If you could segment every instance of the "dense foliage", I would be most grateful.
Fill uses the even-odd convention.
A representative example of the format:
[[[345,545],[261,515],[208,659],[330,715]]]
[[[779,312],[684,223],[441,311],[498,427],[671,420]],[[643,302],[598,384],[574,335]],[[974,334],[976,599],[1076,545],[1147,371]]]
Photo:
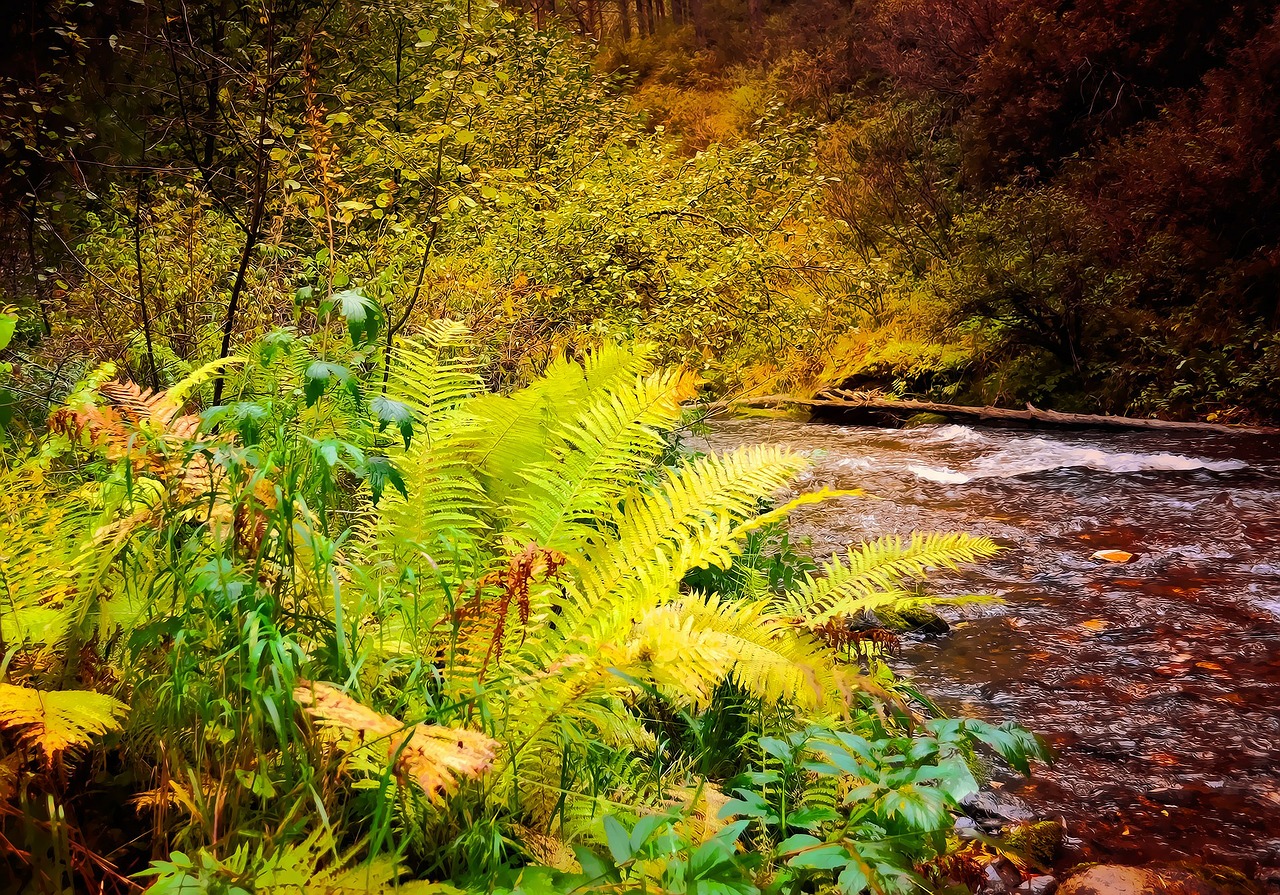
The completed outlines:
[[[157,394],[97,371],[72,393],[35,452],[3,472],[5,682],[0,688],[7,872],[36,892],[89,884],[119,891],[152,876],[158,891],[431,891],[425,880],[567,892],[599,882],[689,892],[700,879],[738,892],[791,891],[807,879],[839,876],[844,890],[909,890],[945,850],[956,803],[978,787],[969,760],[980,742],[1020,767],[1043,749],[1024,732],[971,721],[920,721],[905,689],[848,629],[869,610],[920,602],[913,581],[930,569],[991,555],[991,541],[954,534],[879,540],[817,567],[772,576],[791,554],[761,553],[758,535],[797,506],[838,496],[806,493],[769,511],[760,506],[806,464],[802,457],[767,446],[702,457],[673,454],[670,439],[694,385],[687,372],[654,370],[644,352],[604,347],[579,362],[555,361],[527,387],[502,395],[485,390],[461,325],[438,321],[398,349],[388,382],[348,366],[360,353],[339,341],[278,334]],[[194,416],[182,405],[221,374],[234,400]],[[721,571],[694,589],[685,580],[697,568]],[[755,558],[739,563],[755,532]]]
[[[609,51],[607,63],[641,73],[640,102],[702,147],[710,140],[736,140],[755,115],[735,111],[753,96],[782,95],[827,124],[817,141],[820,169],[828,179],[822,209],[845,229],[840,245],[857,259],[852,291],[860,300],[859,328],[833,347],[824,343],[863,384],[972,401],[1045,402],[1073,409],[1220,417],[1275,416],[1280,240],[1278,61],[1280,23],[1274,3],[1048,2],[1041,0],[901,0],[849,4],[796,0],[765,7],[767,17],[753,29],[745,7],[721,3],[701,48],[689,31]]]

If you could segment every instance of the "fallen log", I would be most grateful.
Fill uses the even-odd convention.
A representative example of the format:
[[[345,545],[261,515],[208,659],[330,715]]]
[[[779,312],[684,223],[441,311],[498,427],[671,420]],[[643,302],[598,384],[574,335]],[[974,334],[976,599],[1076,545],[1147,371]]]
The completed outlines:
[[[970,406],[911,400],[901,400],[834,389],[819,393],[815,398],[806,399],[788,395],[776,395],[732,400],[729,405],[753,407],[770,407],[788,405],[865,411],[903,415],[923,413],[975,418],[995,422],[1019,422],[1062,427],[1144,429],[1210,432],[1229,434],[1280,435],[1280,428],[1242,426],[1203,422],[1189,422],[1107,415],[1068,413],[1039,409],[1028,403],[1024,410],[986,406]]]

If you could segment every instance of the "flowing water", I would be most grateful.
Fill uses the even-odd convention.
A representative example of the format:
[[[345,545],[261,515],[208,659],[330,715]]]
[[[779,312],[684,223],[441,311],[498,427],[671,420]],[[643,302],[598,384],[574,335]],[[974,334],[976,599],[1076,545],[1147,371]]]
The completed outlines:
[[[946,612],[956,626],[947,637],[905,641],[898,663],[947,710],[998,720],[1013,719],[1045,736],[1061,754],[1058,763],[1026,780],[1006,776],[1000,781],[1041,815],[1065,819],[1072,847],[1065,859],[1125,862],[1187,858],[1228,863],[1265,878],[1280,875],[1280,440],[1245,437],[1142,433],[1053,433],[946,426],[893,430],[755,419],[722,421],[690,446],[717,451],[748,443],[779,443],[814,455],[800,487],[862,487],[874,498],[845,498],[796,513],[792,531],[811,538],[817,556],[881,534],[928,530],[959,530],[990,535],[1009,549],[971,571],[938,577],[934,592],[998,594],[1003,603],[972,605]],[[1093,561],[1090,555],[1108,547],[1136,555],[1125,565]]]

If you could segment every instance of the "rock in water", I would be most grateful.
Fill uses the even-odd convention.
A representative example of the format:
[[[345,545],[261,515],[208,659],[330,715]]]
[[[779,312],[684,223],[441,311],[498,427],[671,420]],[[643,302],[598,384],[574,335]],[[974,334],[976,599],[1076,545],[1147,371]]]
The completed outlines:
[[[1015,892],[1021,895],[1053,895],[1058,888],[1058,883],[1055,877],[1048,875],[1038,875],[1030,878],[1017,887]]]
[[[961,799],[961,807],[973,818],[990,818],[1003,824],[1014,823],[1030,823],[1034,818],[1034,814],[1026,804],[1013,796],[984,790]]]
[[[910,633],[937,636],[950,632],[950,626],[942,617],[931,611],[922,607],[908,605],[899,608],[883,607],[874,611],[877,618],[882,626],[898,633]]]
[[[1112,865],[1099,865],[1088,868],[1066,880],[1058,890],[1058,895],[1255,895],[1259,890],[1241,874],[1229,868],[1213,865],[1164,864],[1139,867]]]
[[[1120,550],[1109,549],[1107,550],[1100,550],[1091,555],[1091,559],[1098,561],[1102,561],[1114,563],[1126,563],[1133,559],[1133,554]]]

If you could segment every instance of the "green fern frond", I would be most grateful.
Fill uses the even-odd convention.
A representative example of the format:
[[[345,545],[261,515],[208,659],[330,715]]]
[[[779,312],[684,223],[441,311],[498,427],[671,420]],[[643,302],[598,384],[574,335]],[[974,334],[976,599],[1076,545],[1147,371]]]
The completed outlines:
[[[428,324],[415,340],[406,340],[394,350],[388,393],[414,410],[425,429],[428,440],[433,437],[432,425],[446,413],[463,401],[483,392],[483,383],[472,360],[462,352],[469,331],[462,324],[449,320],[436,320]]]
[[[166,404],[175,411],[180,410],[193,392],[230,368],[244,363],[246,358],[239,356],[231,356],[210,361],[195,369],[164,392]]]
[[[746,535],[745,521],[753,515],[760,500],[783,488],[808,463],[804,458],[775,446],[743,447],[724,455],[706,455],[666,471],[657,484],[633,490],[610,517],[615,536],[596,538],[583,554],[581,566],[583,600],[562,608],[569,629],[578,621],[592,615],[600,617],[611,601],[624,601],[646,595],[660,599],[670,597],[691,568],[713,565],[728,567]]]
[[[71,622],[70,614],[63,607],[44,605],[29,605],[7,608],[0,615],[0,638],[8,647],[53,646],[61,644],[69,633]]]
[[[753,693],[769,701],[788,700],[815,710],[837,704],[850,688],[850,681],[832,651],[814,639],[774,618],[768,601],[749,602],[745,601],[727,602],[713,596],[691,595],[677,603],[679,613],[692,623],[692,628],[713,636],[734,659],[731,670],[735,679]]]
[[[692,380],[686,373],[658,372],[638,380],[629,387],[606,390],[591,398],[571,419],[556,419],[551,426],[548,460],[520,470],[525,486],[512,505],[512,520],[534,543],[571,554],[589,539],[595,520],[607,514],[612,506],[660,454],[665,444],[659,428],[674,425],[680,418],[681,402],[692,395]]]
[[[915,532],[906,543],[898,536],[886,536],[852,548],[844,558],[834,557],[821,567],[819,577],[807,573],[800,587],[777,598],[773,605],[777,614],[801,617],[811,624],[821,624],[834,618],[854,615],[912,596],[902,587],[905,580],[923,578],[930,569],[951,568],[994,555],[1000,548],[992,539],[960,533],[927,533]]]
[[[607,343],[586,354],[581,365],[588,391],[601,391],[623,386],[650,372],[653,368],[654,347],[646,343],[633,343],[625,346],[618,344]]]

